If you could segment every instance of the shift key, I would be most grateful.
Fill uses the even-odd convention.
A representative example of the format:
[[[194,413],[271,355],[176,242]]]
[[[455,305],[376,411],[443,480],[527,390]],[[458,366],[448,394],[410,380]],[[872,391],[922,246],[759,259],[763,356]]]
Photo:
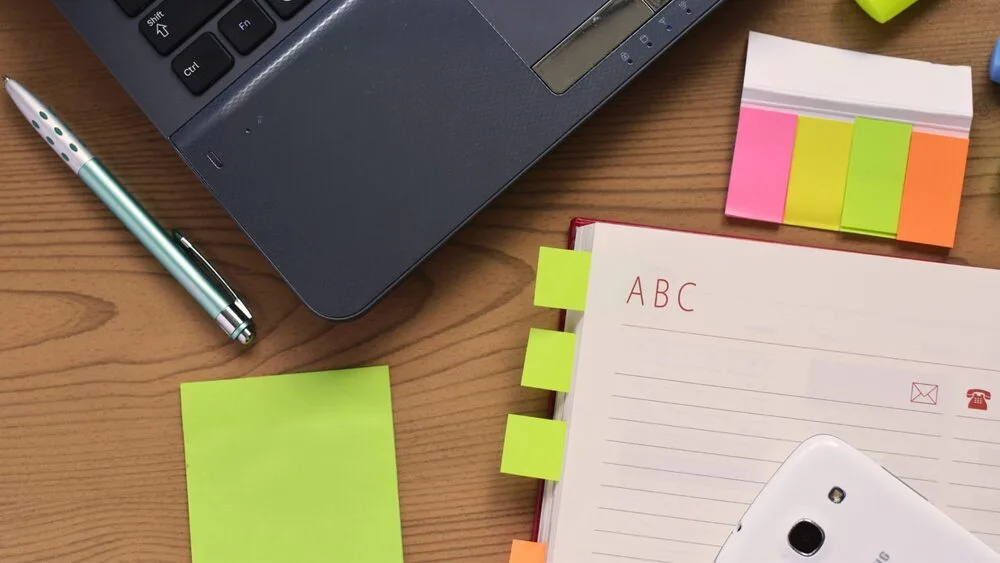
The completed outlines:
[[[170,53],[197,31],[214,15],[230,2],[227,0],[164,0],[142,19],[139,23],[140,31],[152,45],[159,54],[166,55]]]

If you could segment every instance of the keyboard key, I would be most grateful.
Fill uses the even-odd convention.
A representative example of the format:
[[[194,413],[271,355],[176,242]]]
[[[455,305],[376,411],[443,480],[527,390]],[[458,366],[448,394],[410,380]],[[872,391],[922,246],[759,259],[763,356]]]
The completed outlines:
[[[178,54],[172,63],[172,69],[192,94],[199,95],[203,93],[223,76],[227,71],[233,67],[234,61],[232,56],[212,33],[204,33]]]
[[[248,54],[274,32],[276,25],[253,0],[243,0],[219,20],[219,30],[225,36],[238,52],[244,55]]]
[[[297,13],[302,8],[311,0],[267,0],[271,6],[280,17],[287,20]]]
[[[134,17],[151,4],[154,0],[116,0],[117,3],[122,10],[130,17]]]
[[[229,0],[164,0],[139,21],[139,29],[160,55],[166,55],[174,50],[189,37],[193,35],[209,19],[229,3]]]

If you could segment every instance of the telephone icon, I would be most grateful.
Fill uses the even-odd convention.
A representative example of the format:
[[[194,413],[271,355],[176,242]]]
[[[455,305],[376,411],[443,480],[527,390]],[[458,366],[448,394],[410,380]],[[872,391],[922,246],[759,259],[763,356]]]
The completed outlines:
[[[974,410],[981,410],[985,411],[988,410],[988,401],[991,400],[991,395],[990,391],[981,389],[969,389],[966,396],[970,399],[968,404],[968,408]]]

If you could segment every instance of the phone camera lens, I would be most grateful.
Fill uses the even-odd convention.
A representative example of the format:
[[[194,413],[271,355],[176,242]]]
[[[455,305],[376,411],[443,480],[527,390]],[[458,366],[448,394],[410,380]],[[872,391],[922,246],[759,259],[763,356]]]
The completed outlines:
[[[791,548],[801,555],[807,557],[813,556],[820,550],[825,541],[825,533],[818,525],[813,522],[806,520],[802,520],[795,524],[790,531],[788,535],[788,541]]]

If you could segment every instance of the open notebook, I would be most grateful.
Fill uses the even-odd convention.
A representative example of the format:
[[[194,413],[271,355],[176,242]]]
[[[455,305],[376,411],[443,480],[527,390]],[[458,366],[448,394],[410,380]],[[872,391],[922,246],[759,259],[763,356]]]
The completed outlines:
[[[558,374],[560,357],[565,358],[568,392],[557,395],[555,420],[536,421],[566,431],[544,444],[537,440],[517,458],[518,436],[507,429],[503,471],[538,477],[527,462],[542,459],[549,468],[540,514],[538,541],[546,544],[546,563],[709,563],[764,484],[800,442],[819,433],[835,434],[868,454],[994,548],[1000,550],[1000,399],[992,403],[991,391],[1000,393],[1000,271],[646,228],[599,223],[577,227],[573,251],[547,250],[540,256],[537,304],[570,308],[564,325],[571,342],[546,356],[542,347],[552,344],[531,334],[525,377],[541,368]]]

